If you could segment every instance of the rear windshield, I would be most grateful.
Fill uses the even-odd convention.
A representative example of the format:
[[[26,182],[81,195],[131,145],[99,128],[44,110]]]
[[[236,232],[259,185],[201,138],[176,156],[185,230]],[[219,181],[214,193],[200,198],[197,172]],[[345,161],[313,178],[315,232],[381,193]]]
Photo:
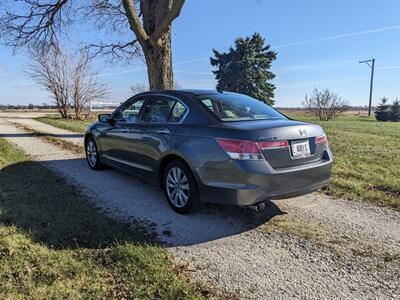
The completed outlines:
[[[210,111],[218,117],[221,121],[226,122],[239,121],[258,120],[281,119],[285,119],[285,117],[272,108],[260,101],[245,95],[225,93],[227,94],[223,94],[202,96],[198,96],[198,98],[207,108]]]

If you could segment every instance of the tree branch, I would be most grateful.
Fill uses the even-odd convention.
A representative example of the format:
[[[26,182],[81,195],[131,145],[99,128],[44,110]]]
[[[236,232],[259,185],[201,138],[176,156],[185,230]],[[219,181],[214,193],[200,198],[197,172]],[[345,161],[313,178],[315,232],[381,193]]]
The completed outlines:
[[[162,35],[168,28],[174,19],[176,19],[179,15],[184,4],[185,0],[174,0],[172,4],[171,8],[166,15],[161,24],[157,27],[156,31],[152,34],[151,39],[154,43],[158,43],[158,41],[161,37]]]
[[[141,49],[138,43],[138,39],[131,40],[133,41],[123,43],[112,43],[106,44],[102,43],[96,44],[90,44],[85,47],[89,50],[94,49],[96,50],[92,52],[91,58],[92,58],[100,54],[111,57],[112,62],[114,58],[121,59],[125,58],[129,59],[141,54]]]
[[[126,35],[126,33],[132,33],[129,29],[129,23],[123,5],[121,1],[113,0],[91,0],[89,4],[79,7],[79,12],[80,10],[82,16],[81,21],[85,22],[93,20],[93,23],[96,29],[100,31],[108,32],[111,34],[118,34],[122,36]]]
[[[25,46],[33,43],[41,46],[57,44],[57,33],[62,31],[69,22],[68,10],[66,10],[64,14],[63,12],[69,0],[58,0],[53,3],[44,2],[40,0],[24,0],[18,4],[29,6],[28,12],[24,15],[19,14],[5,9],[4,15],[1,19],[2,34],[10,36],[8,45],[12,46],[14,50],[19,46]]]
[[[131,29],[135,34],[142,47],[145,47],[146,43],[149,39],[148,35],[144,29],[140,20],[137,14],[135,6],[133,4],[132,0],[123,0],[123,5],[130,25]]]

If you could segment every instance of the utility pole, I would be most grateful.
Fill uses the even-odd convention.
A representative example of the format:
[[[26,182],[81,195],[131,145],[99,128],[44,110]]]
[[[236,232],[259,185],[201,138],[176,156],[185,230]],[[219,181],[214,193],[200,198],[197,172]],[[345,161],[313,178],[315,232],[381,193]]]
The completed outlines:
[[[369,59],[371,60],[359,61],[359,63],[366,63],[371,69],[370,90],[369,99],[368,117],[369,116],[371,116],[372,97],[373,85],[374,71],[375,59]],[[371,63],[373,64],[370,64]]]

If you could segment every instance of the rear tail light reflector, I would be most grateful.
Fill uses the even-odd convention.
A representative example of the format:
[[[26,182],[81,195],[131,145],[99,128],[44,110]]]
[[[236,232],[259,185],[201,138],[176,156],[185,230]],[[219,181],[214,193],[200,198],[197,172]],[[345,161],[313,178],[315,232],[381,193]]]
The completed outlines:
[[[315,137],[315,142],[318,143],[327,142],[327,140],[326,135],[323,135]]]
[[[263,149],[268,149],[285,148],[289,146],[289,145],[287,140],[281,140],[279,141],[271,141],[259,142],[257,143],[260,148],[260,149],[265,150]]]

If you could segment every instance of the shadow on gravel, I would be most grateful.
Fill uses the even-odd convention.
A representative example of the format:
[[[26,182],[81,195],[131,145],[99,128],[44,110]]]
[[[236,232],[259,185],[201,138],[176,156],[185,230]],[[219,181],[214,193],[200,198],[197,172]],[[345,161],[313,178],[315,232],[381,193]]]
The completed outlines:
[[[8,134],[0,133],[0,138],[7,138],[24,137],[28,137],[47,136],[58,138],[82,138],[85,136],[82,134],[77,134],[79,133],[73,134],[57,134],[43,133],[36,132],[32,133],[12,133]]]
[[[81,189],[83,193],[91,199],[96,206],[113,218],[128,224],[137,231],[146,228],[147,234],[155,234],[160,242],[172,247],[197,244],[211,241],[246,232],[265,223],[276,215],[285,214],[274,203],[268,202],[266,209],[261,213],[233,206],[227,206],[208,204],[198,211],[187,215],[180,215],[174,212],[168,205],[161,190],[148,182],[112,169],[97,172],[90,170],[84,159],[45,160],[43,164],[56,172]],[[68,211],[59,207],[58,196],[63,202],[68,201],[63,194],[64,181],[58,180],[60,194],[49,197],[46,188],[46,178],[35,178],[33,166],[37,162],[28,162],[12,165],[1,170],[1,178],[7,178],[8,185],[12,185],[14,191],[22,191],[32,184],[36,185],[34,191],[35,195],[30,195],[25,192],[21,194],[18,203],[12,203],[4,204],[7,199],[7,194],[10,189],[7,185],[1,185],[0,222],[12,222],[17,226],[25,226],[27,220],[31,220],[35,225],[29,230],[42,241],[50,238],[53,244],[55,240],[60,239],[65,242],[71,239],[69,246],[73,244],[75,236],[84,236],[89,233],[93,236],[96,225],[90,219],[84,220],[70,219],[71,215],[62,211]],[[42,211],[33,214],[29,200],[39,198],[45,201]],[[104,230],[104,226],[99,226],[98,231]],[[9,178],[19,178],[13,181]],[[137,232],[142,236],[144,232]]]
[[[91,204],[81,198],[74,188],[66,185],[65,180],[40,166],[37,162],[26,161],[0,169],[0,225],[17,228],[17,232],[22,232],[36,243],[44,244],[53,249],[62,249],[85,248],[95,249],[107,247],[113,244],[117,241],[121,243],[125,241],[137,242],[148,238],[141,233],[137,234],[129,230],[130,226],[116,221],[98,212]]]

